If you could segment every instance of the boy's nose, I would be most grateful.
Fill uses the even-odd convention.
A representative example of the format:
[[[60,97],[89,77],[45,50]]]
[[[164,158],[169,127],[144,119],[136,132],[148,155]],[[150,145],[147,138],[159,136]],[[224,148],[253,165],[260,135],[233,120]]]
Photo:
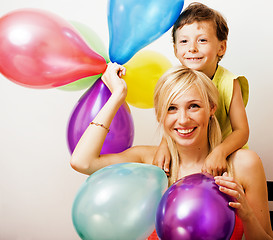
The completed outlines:
[[[189,47],[189,52],[190,52],[194,53],[198,51],[197,47],[195,43],[192,43]]]

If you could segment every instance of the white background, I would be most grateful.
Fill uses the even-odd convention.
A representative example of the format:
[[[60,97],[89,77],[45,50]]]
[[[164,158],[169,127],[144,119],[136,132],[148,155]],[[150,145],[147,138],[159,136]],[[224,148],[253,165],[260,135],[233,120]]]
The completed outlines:
[[[63,91],[57,89],[41,90],[25,88],[15,84],[0,75],[0,223],[0,240],[66,240],[79,239],[74,229],[71,218],[71,208],[76,192],[86,177],[74,171],[69,164],[70,156],[66,141],[67,122],[74,106],[84,91],[73,92]],[[227,19],[230,29],[228,44],[228,51],[220,64],[237,74],[242,74],[248,78],[250,87],[250,96],[247,111],[250,127],[250,133],[249,146],[259,154],[264,164],[267,180],[273,180],[273,161],[272,157],[273,145],[273,115],[272,102],[273,80],[272,74],[273,60],[272,2],[267,0],[254,1],[244,0],[207,0],[201,1],[223,13]],[[59,0],[13,0],[7,1],[1,0],[0,16],[19,8],[32,7],[48,10],[68,20],[73,20],[86,24],[91,28],[101,37],[108,49],[107,0],[79,0],[75,1]],[[134,144],[152,144],[158,142],[153,109],[139,109],[131,107],[135,126],[135,139]],[[158,40],[146,47],[161,53],[167,57],[173,64],[179,64],[173,55],[170,30]],[[193,1],[185,0],[185,6]]]

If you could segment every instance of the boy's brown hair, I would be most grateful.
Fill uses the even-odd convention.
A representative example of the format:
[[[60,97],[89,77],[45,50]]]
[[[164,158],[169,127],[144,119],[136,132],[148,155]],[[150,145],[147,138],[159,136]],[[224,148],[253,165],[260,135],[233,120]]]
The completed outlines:
[[[227,23],[225,19],[219,12],[215,10],[210,8],[202,3],[194,2],[189,5],[180,15],[176,22],[175,22],[173,26],[172,33],[173,42],[175,45],[175,34],[177,30],[178,29],[182,28],[184,25],[189,24],[196,22],[210,21],[213,22],[216,31],[216,35],[219,41],[227,40],[229,29]]]

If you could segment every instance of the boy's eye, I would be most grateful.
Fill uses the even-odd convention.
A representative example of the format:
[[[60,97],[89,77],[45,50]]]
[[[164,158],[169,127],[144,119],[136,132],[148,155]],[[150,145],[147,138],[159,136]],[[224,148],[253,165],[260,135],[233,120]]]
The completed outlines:
[[[179,42],[183,44],[187,43],[187,40],[183,39]]]

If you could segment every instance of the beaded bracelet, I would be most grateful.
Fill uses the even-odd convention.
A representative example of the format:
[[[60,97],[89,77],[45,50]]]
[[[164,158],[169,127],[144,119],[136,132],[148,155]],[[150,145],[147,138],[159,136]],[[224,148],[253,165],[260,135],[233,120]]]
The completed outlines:
[[[90,125],[94,125],[93,124],[97,126],[99,126],[107,130],[108,133],[110,130],[110,129],[106,127],[102,124],[98,123],[92,121],[90,124]]]

